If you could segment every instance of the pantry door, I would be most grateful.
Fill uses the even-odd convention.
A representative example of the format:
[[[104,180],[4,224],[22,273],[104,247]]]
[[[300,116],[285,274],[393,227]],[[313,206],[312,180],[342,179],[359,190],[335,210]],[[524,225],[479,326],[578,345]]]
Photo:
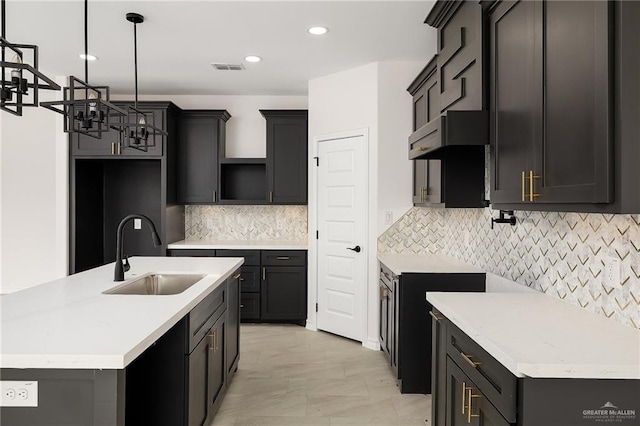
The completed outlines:
[[[340,137],[318,140],[317,181],[317,219],[318,223],[317,296],[318,307],[317,320],[317,328],[342,336],[364,342],[366,338],[365,318],[367,269],[368,180],[367,175],[368,162],[366,144],[366,135],[361,132],[352,132]]]

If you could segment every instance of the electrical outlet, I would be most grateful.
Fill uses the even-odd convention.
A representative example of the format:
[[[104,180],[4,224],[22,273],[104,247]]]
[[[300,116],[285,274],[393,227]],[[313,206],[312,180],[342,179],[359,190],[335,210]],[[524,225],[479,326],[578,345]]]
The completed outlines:
[[[142,220],[140,219],[134,219],[134,229],[139,230],[142,228]]]
[[[393,222],[393,212],[391,211],[385,211],[384,214],[384,224],[387,225],[391,225]]]
[[[0,387],[1,393],[0,406],[5,407],[38,407],[38,381],[4,381],[0,381]]]
[[[620,269],[621,262],[618,258],[612,257],[607,257],[605,260],[604,281],[604,285],[611,288],[621,288]]]

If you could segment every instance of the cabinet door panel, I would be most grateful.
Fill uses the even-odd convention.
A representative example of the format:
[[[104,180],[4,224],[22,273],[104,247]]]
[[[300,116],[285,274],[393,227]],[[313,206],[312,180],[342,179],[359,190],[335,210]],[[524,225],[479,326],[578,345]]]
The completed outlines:
[[[545,20],[544,75],[544,137],[536,150],[538,154],[535,172],[541,176],[538,191],[542,194],[535,200],[540,203],[563,202],[611,202],[610,172],[613,137],[611,130],[611,94],[609,89],[610,67],[612,53],[610,33],[613,3],[594,1],[550,1],[543,3]]]
[[[491,16],[491,56],[490,60],[491,78],[490,130],[492,143],[491,158],[491,201],[495,203],[505,202],[514,203],[522,203],[526,190],[522,173],[532,168],[530,160],[534,154],[533,150],[540,137],[542,108],[541,89],[542,85],[541,64],[542,26],[540,1],[502,2]]]
[[[389,290],[381,280],[379,286],[380,297],[379,298],[379,311],[380,315],[379,328],[379,340],[381,348],[386,355],[391,364],[391,357],[389,337],[390,337],[389,328],[390,318],[389,313]]]
[[[209,354],[210,338],[205,336],[199,343],[190,355],[186,356],[186,360],[188,371],[188,387],[187,406],[188,410],[187,414],[188,418],[187,424],[190,426],[201,426],[205,421],[207,414],[207,373]]]
[[[226,325],[224,317],[211,328],[212,340],[209,349],[207,377],[207,407],[209,411],[213,405],[220,402],[218,398],[224,388],[226,367],[224,363],[224,359],[226,332]]]
[[[288,320],[302,320],[306,319],[306,267],[283,267],[269,266],[263,268],[263,277],[261,289],[261,319]]]
[[[237,366],[237,362],[239,358],[240,336],[239,324],[240,306],[240,278],[237,270],[232,277],[228,280],[227,321],[226,351],[226,366],[228,374],[232,374]]]
[[[249,293],[247,294],[241,294],[241,320],[255,320],[260,319],[260,293]]]
[[[446,387],[447,383],[446,368],[446,347],[447,339],[446,335],[447,331],[447,320],[434,308],[430,311],[433,313],[432,328],[432,384],[431,388],[432,394],[432,424],[436,426],[445,426],[446,396]]]

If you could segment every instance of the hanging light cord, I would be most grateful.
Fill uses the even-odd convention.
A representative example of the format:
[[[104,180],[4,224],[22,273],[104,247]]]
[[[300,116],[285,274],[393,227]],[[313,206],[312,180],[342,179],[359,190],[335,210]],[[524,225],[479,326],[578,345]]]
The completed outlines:
[[[85,59],[85,82],[89,84],[88,75],[88,61],[89,63],[88,56],[88,0],[85,0],[84,15],[84,29]]]
[[[137,58],[137,23],[134,22],[134,67],[135,89],[135,103],[134,105],[137,110],[138,107],[138,81]]]

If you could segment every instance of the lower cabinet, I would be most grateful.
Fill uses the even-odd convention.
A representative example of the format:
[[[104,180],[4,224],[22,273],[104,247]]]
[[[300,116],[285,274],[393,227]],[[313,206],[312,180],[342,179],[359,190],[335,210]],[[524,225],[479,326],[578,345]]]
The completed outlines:
[[[589,411],[602,410],[608,402],[620,407],[637,407],[640,393],[640,380],[630,379],[608,379],[535,377],[517,377],[494,357],[439,312],[432,308],[433,325],[433,364],[432,424],[436,426],[538,426],[574,426],[601,423],[619,423],[631,426],[640,424],[637,416],[623,418],[632,410],[617,410],[612,413],[604,409],[601,421],[590,419]]]
[[[240,307],[239,292],[240,274],[237,270],[229,279],[206,297],[154,344],[126,368],[125,413],[126,424],[138,425],[147,424],[157,426],[201,426],[211,421],[221,403],[239,360],[239,319]]]
[[[240,250],[218,249],[214,250],[200,249],[174,249],[167,252],[169,256],[198,256],[241,257],[245,259],[245,263],[240,267],[240,288],[239,301],[240,317],[242,322],[291,322],[304,325],[307,317],[307,250]]]
[[[385,330],[380,329],[380,344],[387,357],[396,377],[401,393],[432,393],[432,370],[424,365],[430,366],[432,361],[432,317],[428,314],[432,307],[425,299],[426,291],[485,292],[485,273],[404,273],[397,275],[381,262],[380,267],[381,300],[380,305],[380,319],[386,325]]]

